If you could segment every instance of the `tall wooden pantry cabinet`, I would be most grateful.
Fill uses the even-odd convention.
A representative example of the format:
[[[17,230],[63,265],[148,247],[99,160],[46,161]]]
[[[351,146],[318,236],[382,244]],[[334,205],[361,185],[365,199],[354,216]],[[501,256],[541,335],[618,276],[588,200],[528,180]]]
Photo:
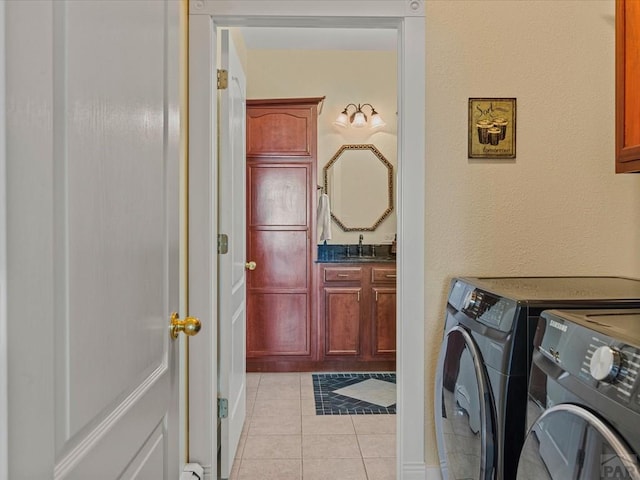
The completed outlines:
[[[313,252],[316,247],[314,198],[316,185],[318,105],[322,98],[247,100],[246,152],[247,160],[247,260],[255,262],[255,270],[247,271],[247,371],[294,371],[309,365],[315,356],[316,330],[313,323]]]

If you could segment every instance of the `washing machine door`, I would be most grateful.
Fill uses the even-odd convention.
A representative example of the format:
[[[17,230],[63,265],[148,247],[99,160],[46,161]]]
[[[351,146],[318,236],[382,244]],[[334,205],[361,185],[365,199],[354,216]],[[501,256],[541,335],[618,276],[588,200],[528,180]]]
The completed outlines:
[[[615,479],[640,480],[640,470],[637,459],[620,436],[598,417],[589,411],[579,406],[571,404],[558,404],[544,411],[531,427],[528,434],[519,460],[517,480],[592,480]]]
[[[487,377],[480,354],[473,340],[467,331],[457,325],[449,330],[445,336],[439,358],[436,376],[435,395],[435,420],[439,455],[443,480],[452,479],[492,480],[496,478],[496,459],[494,418],[494,409],[487,383]]]

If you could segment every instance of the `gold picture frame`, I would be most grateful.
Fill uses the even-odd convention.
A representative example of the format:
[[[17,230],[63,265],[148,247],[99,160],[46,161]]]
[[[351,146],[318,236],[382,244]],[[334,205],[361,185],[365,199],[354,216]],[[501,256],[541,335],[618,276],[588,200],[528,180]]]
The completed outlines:
[[[501,159],[512,159],[516,157],[516,98],[469,98],[468,117],[468,158]]]

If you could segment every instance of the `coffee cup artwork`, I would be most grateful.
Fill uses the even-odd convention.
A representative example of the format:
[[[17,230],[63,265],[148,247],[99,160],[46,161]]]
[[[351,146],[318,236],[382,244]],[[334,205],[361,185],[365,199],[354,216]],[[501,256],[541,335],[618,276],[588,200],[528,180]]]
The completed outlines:
[[[516,108],[516,98],[469,98],[469,105],[468,158],[515,158]]]

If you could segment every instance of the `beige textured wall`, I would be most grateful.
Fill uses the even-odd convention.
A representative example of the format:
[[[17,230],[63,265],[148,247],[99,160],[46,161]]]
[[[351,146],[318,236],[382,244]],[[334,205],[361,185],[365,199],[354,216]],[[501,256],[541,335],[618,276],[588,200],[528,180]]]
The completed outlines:
[[[318,184],[322,184],[322,169],[342,144],[373,143],[394,167],[394,179],[396,175],[397,141],[397,68],[395,52],[366,51],[347,51],[247,50],[247,90],[249,98],[326,97],[318,121]],[[357,129],[336,127],[332,123],[348,103],[371,103],[388,125],[381,130]],[[396,217],[395,211],[373,232],[364,232],[364,243],[390,243],[396,231]],[[333,222],[331,244],[357,243],[360,232],[344,232]],[[361,178],[354,178],[354,188],[358,188]],[[370,172],[362,171],[363,177]],[[365,108],[365,113],[369,115],[369,109]]]
[[[426,279],[427,463],[437,465],[432,416],[432,385],[449,279],[459,275],[566,275],[608,274],[640,277],[640,176],[614,174],[614,1],[433,1],[426,1],[427,52]],[[517,158],[513,161],[468,160],[467,155],[467,102],[469,97],[517,97]]]

